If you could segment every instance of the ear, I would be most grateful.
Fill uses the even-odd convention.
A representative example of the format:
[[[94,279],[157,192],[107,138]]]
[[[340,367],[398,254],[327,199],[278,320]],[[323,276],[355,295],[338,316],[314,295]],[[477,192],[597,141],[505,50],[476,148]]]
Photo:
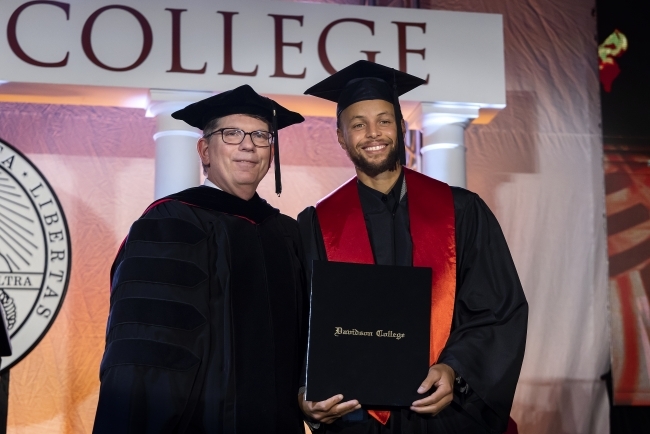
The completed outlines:
[[[407,132],[406,128],[406,125],[404,119],[402,119],[401,122],[401,123],[402,132],[405,140]]]
[[[337,139],[340,146],[343,150],[347,150],[343,131],[339,128],[337,128]]]
[[[202,137],[198,140],[197,145],[197,152],[200,158],[203,165],[205,166],[209,166],[210,164],[209,154],[208,149],[208,139],[206,139]]]

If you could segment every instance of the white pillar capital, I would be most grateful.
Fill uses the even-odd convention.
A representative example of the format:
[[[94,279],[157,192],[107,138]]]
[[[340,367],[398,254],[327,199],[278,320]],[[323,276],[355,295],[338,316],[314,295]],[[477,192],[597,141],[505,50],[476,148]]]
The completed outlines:
[[[170,114],[175,111],[181,109],[194,102],[210,97],[215,94],[210,92],[196,91],[166,90],[164,89],[149,89],[149,102],[146,114],[147,117],[154,117],[163,114]]]
[[[198,185],[200,180],[200,166],[196,148],[197,141],[201,136],[201,132],[197,129],[182,121],[172,118],[172,113],[183,108],[192,103],[211,96],[210,92],[175,91],[151,89],[149,93],[150,102],[146,112],[146,117],[156,117],[157,130],[153,137],[156,144],[155,171],[155,185],[154,198],[157,199],[177,192]]]
[[[479,116],[479,106],[469,105],[433,103],[422,103],[422,135],[421,162],[422,172],[431,177],[447,183],[453,186],[466,187],[465,149],[464,144],[464,130],[471,121]]]
[[[460,124],[464,127],[479,116],[479,107],[472,105],[458,105],[434,103],[430,103],[422,102],[422,124],[423,134],[433,134],[439,129],[446,125],[453,124]]]

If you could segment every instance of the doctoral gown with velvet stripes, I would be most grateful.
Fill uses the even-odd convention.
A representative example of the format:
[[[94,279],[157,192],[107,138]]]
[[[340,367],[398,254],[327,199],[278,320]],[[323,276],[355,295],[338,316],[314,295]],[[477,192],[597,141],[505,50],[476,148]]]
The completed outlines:
[[[451,334],[437,362],[448,364],[463,380],[454,391],[454,402],[435,417],[421,416],[405,408],[386,408],[392,411],[388,423],[383,425],[369,415],[363,408],[319,429],[318,433],[369,434],[460,434],[501,433],[505,432],[525,349],[528,306],[512,258],[497,220],[484,202],[475,194],[464,189],[452,187],[455,215],[457,268],[456,293]],[[385,195],[358,182],[358,190],[375,264],[412,266],[412,244],[408,211],[408,183],[402,196],[403,172],[394,188]],[[297,216],[304,245],[306,270],[310,274],[312,260],[328,260],[315,208],[310,207]],[[421,384],[413,384],[414,391]],[[423,381],[428,372],[422,372]],[[344,400],[355,399],[350,395]]]
[[[305,349],[304,316],[304,281],[298,228],[295,220],[281,214],[256,195],[248,202],[217,189],[203,186],[186,190],[155,203],[133,225],[112,267],[110,304],[105,351],[100,368],[101,389],[93,433],[99,434],[135,433],[302,433],[303,425],[297,402],[300,372]]]

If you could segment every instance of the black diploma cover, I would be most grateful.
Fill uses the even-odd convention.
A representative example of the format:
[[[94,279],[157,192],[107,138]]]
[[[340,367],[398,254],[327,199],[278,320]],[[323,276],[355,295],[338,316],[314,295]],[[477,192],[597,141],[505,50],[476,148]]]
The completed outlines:
[[[341,393],[345,400],[357,399],[362,405],[377,406],[410,406],[414,400],[424,397],[416,392],[428,373],[429,363],[431,294],[431,268],[359,264],[321,261],[313,261],[305,399],[309,401],[322,401]]]

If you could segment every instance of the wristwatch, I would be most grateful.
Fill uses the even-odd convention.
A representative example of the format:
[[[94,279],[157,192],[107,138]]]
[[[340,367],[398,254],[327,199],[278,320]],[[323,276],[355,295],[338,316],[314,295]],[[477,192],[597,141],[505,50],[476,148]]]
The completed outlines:
[[[469,386],[465,380],[459,375],[455,377],[454,388],[459,394],[466,394],[469,390]]]
[[[312,433],[313,433],[319,429],[321,425],[320,423],[316,422],[312,422],[308,420],[303,421],[305,422],[310,429]]]

